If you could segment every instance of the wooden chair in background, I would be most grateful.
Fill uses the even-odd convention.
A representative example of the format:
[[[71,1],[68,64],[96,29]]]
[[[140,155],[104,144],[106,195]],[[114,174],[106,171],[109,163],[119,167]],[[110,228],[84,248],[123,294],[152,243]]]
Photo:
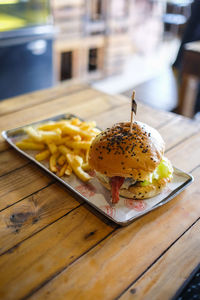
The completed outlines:
[[[178,112],[182,115],[189,117],[193,117],[194,115],[195,102],[197,93],[197,86],[200,80],[200,41],[196,41],[198,42],[192,42],[185,45],[185,47],[183,57],[183,63],[182,76],[179,93]]]

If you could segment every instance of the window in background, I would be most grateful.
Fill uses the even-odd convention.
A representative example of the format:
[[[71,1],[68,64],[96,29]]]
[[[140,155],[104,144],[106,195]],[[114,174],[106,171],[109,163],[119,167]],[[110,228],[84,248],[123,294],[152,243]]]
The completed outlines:
[[[88,67],[88,71],[90,72],[97,71],[98,67],[98,49],[96,48],[91,48],[93,49],[89,49],[89,54]]]
[[[90,7],[91,11],[90,14],[91,20],[95,21],[96,20],[101,20],[103,16],[102,5],[102,0],[94,0],[90,1]]]
[[[72,78],[72,51],[70,51],[62,53],[61,58],[61,80],[64,80]]]
[[[88,0],[87,3],[86,9],[87,13],[87,23],[85,24],[85,28],[88,35],[99,35],[104,33],[106,28],[105,25],[105,0]]]

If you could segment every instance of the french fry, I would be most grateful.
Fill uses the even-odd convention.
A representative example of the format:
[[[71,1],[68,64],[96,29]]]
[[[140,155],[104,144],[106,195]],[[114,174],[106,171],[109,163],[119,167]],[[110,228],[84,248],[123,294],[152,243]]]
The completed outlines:
[[[66,160],[65,154],[64,156],[63,154],[61,155],[60,156],[57,161],[60,166],[64,165],[64,164]]]
[[[45,145],[41,143],[30,142],[26,142],[20,141],[22,142],[18,142],[17,141],[16,146],[23,150],[41,150],[45,149]]]
[[[96,127],[96,122],[92,121],[94,122],[83,122],[80,124],[80,128],[83,130],[88,130],[93,128]]]
[[[67,147],[75,149],[83,149],[88,150],[90,148],[91,142],[89,141],[66,141],[65,144]]]
[[[66,154],[73,152],[71,150],[64,145],[62,145],[58,146],[58,148],[59,152],[63,154],[64,155],[68,155]]]
[[[100,131],[96,126],[96,122],[84,122],[75,117],[69,120],[51,121],[39,125],[38,127],[34,126],[29,126],[24,129],[27,135],[27,138],[15,144],[23,150],[36,150],[40,152],[35,155],[36,160],[41,161],[49,158],[49,168],[52,172],[56,173],[61,177],[65,175],[69,176],[73,173],[83,181],[87,182],[91,178],[87,172],[91,169],[88,163],[88,154],[91,143],[93,139]]]
[[[77,176],[78,177],[83,181],[86,182],[90,180],[91,178],[89,174],[84,171],[81,167],[82,163],[81,157],[78,157],[78,155],[69,154],[69,153],[66,155],[67,159],[68,162],[72,168],[73,171]]]
[[[59,177],[62,177],[64,175],[68,164],[66,163],[65,163],[60,170],[58,174]]]
[[[55,173],[57,172],[56,161],[57,157],[58,159],[59,153],[59,152],[55,153],[54,154],[50,156],[49,165],[50,170]]]
[[[40,131],[41,136],[41,140],[43,140],[47,142],[56,142],[60,140],[61,138],[61,131],[58,127],[57,129],[54,130],[56,131]]]
[[[57,150],[58,150],[56,145],[54,144],[56,143],[51,142],[49,143],[47,143],[47,145],[52,155],[53,154],[57,152]]]
[[[70,121],[71,124],[74,125],[79,126],[82,122],[77,118],[72,118]]]
[[[72,137],[70,136],[66,136],[62,137],[58,140],[53,142],[58,146],[61,145],[64,145],[66,141],[72,140]]]
[[[92,132],[91,133],[86,131],[82,130],[77,126],[69,124],[65,124],[65,125],[62,130],[63,134],[76,135],[80,135],[82,137],[90,138],[96,135]]]
[[[73,153],[68,153],[66,156],[68,162],[71,166],[73,164],[74,167],[78,167],[82,165],[83,163],[83,158],[80,156]]]
[[[41,161],[47,159],[50,155],[51,154],[49,150],[45,150],[35,155],[35,157],[37,161]]]
[[[62,130],[63,127],[65,123],[65,121],[61,121],[57,122],[51,122],[47,124],[43,124],[38,127],[39,130],[47,131],[51,131],[54,130],[58,128]]]
[[[38,131],[34,128],[30,126],[24,129],[25,131],[29,136],[30,137],[35,141],[41,142],[39,141],[41,141],[41,137]]]
[[[88,163],[88,162],[84,163],[83,162],[82,169],[85,171],[90,171],[91,169],[91,168]]]
[[[23,142],[34,142],[35,144],[35,141],[31,138],[26,138],[21,141]]]
[[[88,162],[89,152],[89,148],[86,152],[85,157],[85,161]]]
[[[74,165],[78,167],[81,166],[82,166],[83,162],[83,158],[82,157],[78,155],[74,155],[73,160],[74,158]]]
[[[56,131],[46,131],[38,130],[30,126],[26,128],[25,131],[33,140],[38,142],[45,141],[55,141],[60,139],[61,137],[61,130],[58,128],[54,130]]]
[[[79,135],[75,135],[74,137],[73,135],[73,140],[76,141],[81,141],[81,136]]]
[[[70,176],[72,173],[72,167],[68,164],[66,169],[65,170],[65,175]]]
[[[81,156],[79,157],[83,157],[82,158],[85,163],[86,154],[85,156],[85,150],[81,149],[74,149],[72,152],[76,155]]]
[[[73,166],[72,168],[74,172],[77,176],[78,177],[84,182],[86,182],[90,180],[91,178],[91,176],[87,173],[79,166],[80,167],[77,167],[73,169]]]

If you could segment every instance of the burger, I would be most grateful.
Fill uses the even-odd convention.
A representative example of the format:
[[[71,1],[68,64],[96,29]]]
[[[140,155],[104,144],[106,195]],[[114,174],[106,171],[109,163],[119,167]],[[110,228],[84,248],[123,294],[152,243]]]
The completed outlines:
[[[90,167],[95,170],[97,179],[108,189],[111,190],[112,199],[112,203],[118,203],[120,195],[127,198],[138,199],[144,199],[152,197],[160,193],[167,184],[172,180],[173,172],[173,168],[169,160],[164,156],[165,144],[161,136],[157,130],[141,122],[134,122],[132,125],[132,129],[130,129],[130,122],[122,122],[114,125],[114,126],[103,131],[93,139],[89,152],[88,159]]]

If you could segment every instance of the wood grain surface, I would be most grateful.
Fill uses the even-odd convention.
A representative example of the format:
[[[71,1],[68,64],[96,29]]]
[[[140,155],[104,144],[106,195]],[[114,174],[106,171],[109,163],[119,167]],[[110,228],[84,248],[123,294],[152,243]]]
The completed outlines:
[[[22,155],[18,153],[13,149],[9,149],[8,151],[4,151],[0,152],[0,176],[4,175],[8,173],[24,166],[30,163],[30,161],[26,158],[22,156]]]
[[[79,297],[85,299],[94,299],[96,297],[100,299],[117,297],[121,292],[153,263],[183,232],[197,220],[200,214],[200,207],[197,203],[195,196],[199,196],[198,189],[198,181],[200,178],[200,170],[198,170],[198,178],[195,172],[196,184],[191,185],[188,189],[178,196],[172,201],[143,217],[127,227],[114,232],[111,236],[96,247],[75,264],[65,270],[36,294],[34,299],[43,299],[46,295],[50,299],[54,299],[59,292],[59,299],[75,299]],[[87,269],[85,276],[82,276],[84,269]],[[92,268],[94,262],[96,267]],[[98,273],[95,272],[98,268]]]
[[[66,190],[56,184],[52,184],[44,187],[31,195],[19,201],[15,204],[4,210],[0,212],[0,226],[1,230],[0,243],[0,254],[1,254],[10,249],[23,240],[44,227],[52,223],[59,218],[60,218],[75,208],[81,205],[82,201],[79,202],[74,200],[72,196],[68,193],[66,193]]]
[[[199,262],[200,226],[200,221],[197,221],[193,226],[186,231],[183,237],[176,241],[176,243],[169,248],[167,252],[163,254],[159,260],[155,263],[153,267],[148,270],[142,277],[123,294],[119,299],[124,300],[139,299],[143,300],[150,299],[160,300],[161,299],[166,300],[172,298],[175,293],[177,289],[177,285],[181,286],[188,277],[191,271],[191,266],[194,270]],[[180,267],[176,268],[178,264]],[[167,272],[163,272],[164,269]],[[176,278],[176,281],[173,279]]]
[[[21,168],[15,170],[1,177],[0,178],[0,200],[1,198],[0,206],[0,210],[5,208],[31,194],[41,189],[46,186],[53,181],[52,177],[48,175],[44,172],[40,170],[34,164],[29,164]]]
[[[52,100],[50,105],[48,101],[44,101],[44,102],[35,106],[31,106],[23,109],[16,112],[11,113],[1,117],[0,122],[0,131],[6,130],[22,126],[61,114],[68,113],[72,113],[82,118],[87,118],[92,117],[97,111],[102,112],[108,109],[111,109],[124,103],[124,99],[120,97],[116,97],[116,100],[111,96],[103,94],[97,91],[87,88],[76,93],[72,95],[65,94],[67,95]],[[7,144],[0,135],[0,151],[4,150],[8,148],[8,144]]]
[[[176,167],[192,173],[195,179],[193,184],[167,204],[142,217],[126,227],[120,228],[76,197],[52,177],[8,146],[6,142],[0,139],[0,279],[0,299],[116,299],[170,299],[195,267],[200,259],[199,221],[200,211],[199,199],[200,195],[200,157],[199,153],[200,145],[199,123],[174,114],[156,110],[138,103],[137,119],[157,128],[166,142],[166,155]],[[130,108],[130,99],[119,95],[111,96],[92,89],[88,85],[77,83],[68,84],[64,83],[54,88],[6,100],[0,103],[0,129],[4,130],[17,127],[63,113],[72,113],[88,120],[95,120],[102,129],[120,121],[129,120]]]
[[[15,112],[28,107],[32,107],[42,103],[45,102],[49,102],[67,94],[70,95],[86,88],[88,86],[82,83],[75,83],[71,84],[71,82],[67,83],[65,82],[64,84],[62,83],[50,89],[46,90],[42,90],[28,94],[23,95],[19,97],[10,98],[0,102],[0,116],[4,116],[13,112]],[[47,94],[48,92],[48,96],[47,98]]]

